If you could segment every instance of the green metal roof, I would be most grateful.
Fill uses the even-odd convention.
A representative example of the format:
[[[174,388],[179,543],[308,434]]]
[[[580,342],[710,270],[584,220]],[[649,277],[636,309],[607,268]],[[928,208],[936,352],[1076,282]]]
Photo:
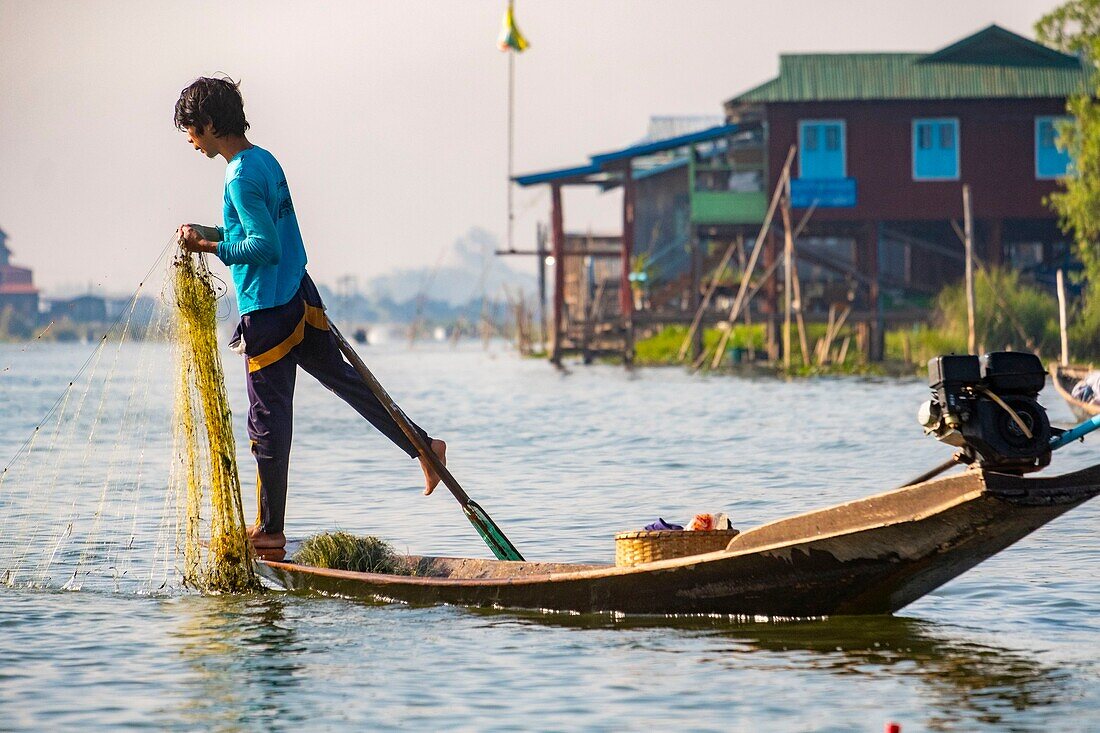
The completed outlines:
[[[731,103],[988,98],[1059,98],[1087,91],[1089,72],[1080,60],[1048,48],[996,26],[991,26],[934,53],[874,53],[781,55],[778,77],[731,99]]]

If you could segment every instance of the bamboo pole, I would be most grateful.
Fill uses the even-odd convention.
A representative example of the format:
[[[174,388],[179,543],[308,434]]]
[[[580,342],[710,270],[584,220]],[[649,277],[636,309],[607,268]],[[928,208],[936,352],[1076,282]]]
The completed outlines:
[[[799,346],[802,350],[802,366],[810,366],[810,340],[809,335],[806,331],[806,321],[802,311],[802,282],[799,277],[799,259],[794,250],[794,240],[791,240],[791,281],[794,285],[794,322],[799,328]]]
[[[793,144],[789,150],[766,215],[755,243],[747,265],[743,274],[738,293],[727,321],[729,327],[722,335],[711,366],[715,369],[721,362],[723,354],[744,301],[744,296],[747,290],[751,276],[763,247],[763,241],[770,227],[775,211],[790,175],[790,168],[797,148]]]
[[[789,262],[790,272],[789,279],[792,285],[793,300],[792,307],[798,329],[801,358],[803,366],[809,366],[811,361],[803,312],[803,304],[795,251],[794,238],[791,226],[792,221],[790,208],[789,179],[787,194],[782,203],[782,209],[785,237],[785,246],[789,251]]]
[[[802,284],[799,280],[799,262],[794,250],[795,233],[791,231],[791,178],[787,178],[787,194],[783,198],[780,211],[783,216],[783,247],[787,254],[785,258],[790,271],[787,275],[787,280],[791,294],[787,299],[788,306],[787,327],[790,332],[790,315],[794,314],[795,325],[799,327],[799,347],[802,353],[802,366],[810,366],[810,343],[806,336],[806,323],[802,313]],[[800,233],[808,219],[804,217],[799,224]],[[787,351],[790,351],[790,333],[787,334]],[[790,359],[784,357],[784,362],[790,365]]]
[[[967,306],[968,332],[968,353],[973,354],[977,353],[977,342],[975,322],[975,301],[973,263],[973,228],[970,189],[968,184],[964,184],[962,190],[964,211],[965,255],[965,283]]]
[[[993,279],[993,273],[980,257],[971,253],[974,265],[980,273],[984,273],[991,282],[991,292],[1001,310],[1029,350],[1035,350],[1034,340],[1030,337],[1022,324],[1013,312],[1008,303],[996,287],[992,287]],[[959,239],[965,248],[966,238],[965,232],[961,229],[956,221],[952,219],[950,223]]]
[[[831,347],[831,336],[836,314],[836,304],[830,304],[827,319],[825,335],[817,342],[815,349],[815,357],[818,365],[823,365],[825,362]]]
[[[697,309],[692,322],[678,353],[677,361],[683,361],[689,349],[696,332],[700,326],[704,313],[716,291],[722,275],[736,251],[738,244],[738,240],[734,240],[730,244],[723,256],[708,286],[701,303]]]
[[[851,338],[850,336],[846,336],[843,342],[838,355],[837,362],[838,364],[843,365],[846,359],[846,356],[848,351]]]
[[[784,368],[789,371],[791,364],[791,327],[793,254],[790,237],[789,227],[785,225],[784,260],[784,315],[783,328]],[[785,203],[783,209],[787,209]]]
[[[827,329],[822,352],[822,360],[818,363],[823,363],[830,360],[832,345],[851,312],[851,307],[847,306],[838,318],[832,321],[830,325]],[[832,308],[831,310],[830,318],[832,318]]]
[[[745,298],[746,311],[748,306],[753,300],[760,290],[775,273],[782,261],[777,259],[771,263],[758,280],[756,284],[752,286]],[[700,354],[692,365],[692,369],[698,369],[704,364],[710,352],[706,351]]]
[[[1061,364],[1063,367],[1068,366],[1069,362],[1068,333],[1067,335],[1067,316],[1065,287],[1063,270],[1059,268],[1056,274],[1057,291],[1059,306],[1059,316],[1061,347]]]

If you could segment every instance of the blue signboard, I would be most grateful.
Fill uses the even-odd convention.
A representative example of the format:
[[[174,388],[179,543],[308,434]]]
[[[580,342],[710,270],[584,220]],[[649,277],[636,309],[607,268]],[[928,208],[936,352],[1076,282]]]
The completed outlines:
[[[801,179],[791,179],[790,186],[791,204],[792,208],[808,208],[815,204],[819,208],[843,208],[854,207],[857,201],[856,182],[855,178],[813,179]]]

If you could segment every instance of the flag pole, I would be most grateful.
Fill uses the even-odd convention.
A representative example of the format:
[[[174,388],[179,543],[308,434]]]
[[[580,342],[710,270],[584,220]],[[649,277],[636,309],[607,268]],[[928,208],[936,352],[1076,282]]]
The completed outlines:
[[[514,134],[514,71],[515,51],[510,49],[508,53],[508,116],[507,205],[507,247],[510,252],[515,252],[513,235],[514,227],[513,188]]]
[[[515,55],[528,47],[528,43],[516,25],[514,17],[514,0],[508,0],[507,6],[497,47],[502,51],[508,53],[508,107],[507,134],[508,138],[507,167],[507,251],[515,253],[514,238],[514,133]]]

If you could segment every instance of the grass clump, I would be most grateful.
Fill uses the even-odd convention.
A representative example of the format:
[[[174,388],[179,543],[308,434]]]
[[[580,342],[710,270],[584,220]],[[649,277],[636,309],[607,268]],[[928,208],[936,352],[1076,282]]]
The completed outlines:
[[[1009,346],[1016,350],[1026,350],[1049,354],[1056,353],[1059,347],[1058,312],[1057,301],[1053,294],[1021,282],[1018,272],[1001,268],[975,271],[975,330],[979,346],[984,346],[986,351],[1002,350]],[[937,299],[937,318],[942,334],[965,345],[967,330],[967,310],[964,285],[959,283],[943,289]]]
[[[362,572],[405,575],[410,573],[402,559],[388,542],[373,536],[359,537],[343,531],[327,533],[318,533],[306,539],[293,557],[294,562],[315,567]]]
[[[648,337],[635,342],[635,363],[639,365],[671,365],[681,363],[678,358],[679,350],[689,330],[686,326],[675,325],[665,327]],[[756,324],[749,326],[739,324],[735,326],[727,347],[730,350],[737,348],[762,350],[765,341],[763,324]],[[706,349],[712,353],[723,333],[717,328],[706,328],[704,332],[704,344]]]

